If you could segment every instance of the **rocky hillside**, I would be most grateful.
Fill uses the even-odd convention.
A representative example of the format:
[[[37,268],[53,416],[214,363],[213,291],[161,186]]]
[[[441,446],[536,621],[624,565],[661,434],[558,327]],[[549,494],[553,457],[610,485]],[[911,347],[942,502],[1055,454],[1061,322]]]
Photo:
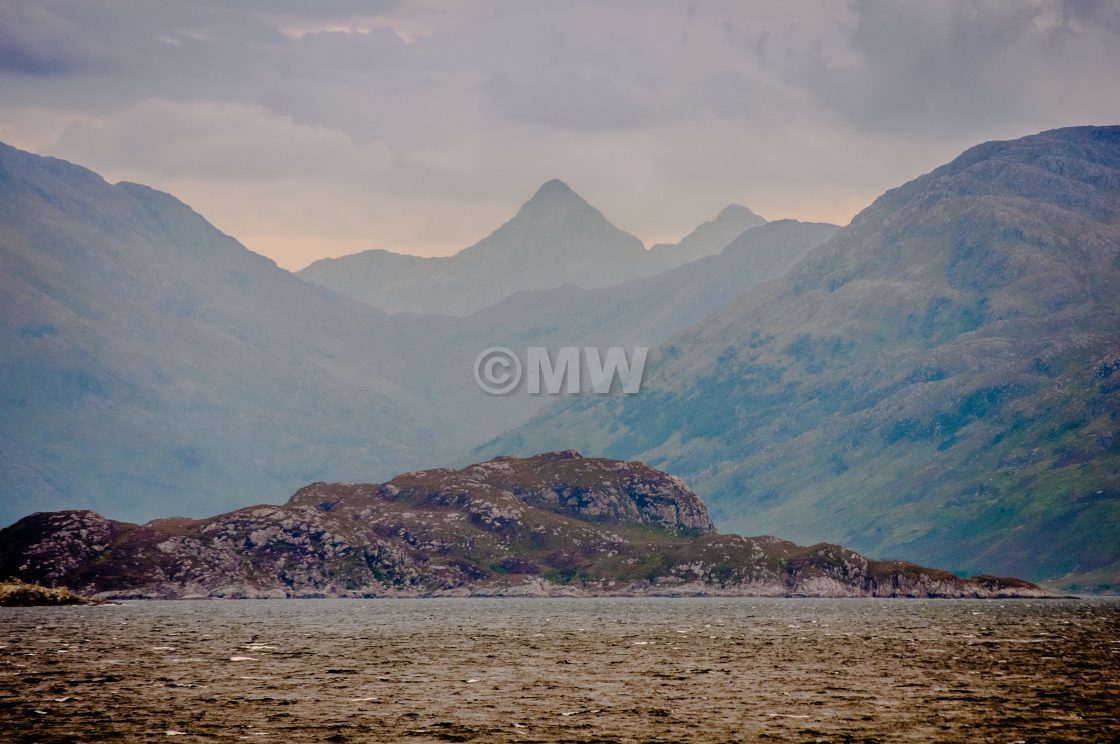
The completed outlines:
[[[585,458],[569,450],[522,459],[502,457],[459,470],[441,469],[407,473],[381,484],[313,484],[298,491],[285,506],[261,505],[202,520],[174,518],[138,525],[108,520],[90,511],[37,513],[0,532],[0,573],[105,597],[127,598],[353,596],[658,594],[677,595],[997,597],[1041,596],[1039,587],[1013,579],[986,577],[967,579],[901,562],[871,561],[843,547],[822,544],[805,548],[771,537],[746,538],[716,533],[703,502],[678,479],[636,462]]]

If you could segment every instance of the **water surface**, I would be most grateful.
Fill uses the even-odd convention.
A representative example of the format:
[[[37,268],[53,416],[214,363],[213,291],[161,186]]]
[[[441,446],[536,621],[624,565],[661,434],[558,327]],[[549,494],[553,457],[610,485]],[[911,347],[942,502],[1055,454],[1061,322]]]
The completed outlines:
[[[1107,600],[1055,601],[666,599],[433,599],[132,602],[120,606],[0,609],[0,741],[26,742],[175,740],[180,741],[516,741],[674,742],[681,741],[1110,741],[1120,736],[1120,602]]]

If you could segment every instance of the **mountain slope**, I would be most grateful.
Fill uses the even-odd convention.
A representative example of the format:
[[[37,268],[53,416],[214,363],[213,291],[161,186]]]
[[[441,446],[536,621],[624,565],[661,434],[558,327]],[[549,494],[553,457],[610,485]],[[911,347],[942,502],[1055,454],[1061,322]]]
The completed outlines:
[[[0,146],[0,523],[35,509],[77,507],[148,517],[173,513],[203,514],[237,503],[252,503],[327,473],[340,477],[393,472],[439,454],[431,441],[432,416],[409,385],[412,363],[384,350],[397,348],[408,327],[371,309],[299,280],[219,232],[175,198],[135,184],[110,185],[85,168]]]
[[[704,504],[680,480],[637,463],[583,458],[575,452],[556,452],[525,459],[500,458],[459,470],[431,470],[403,474],[384,484],[313,484],[298,491],[285,506],[257,506],[203,520],[159,520],[141,526],[107,520],[89,511],[34,514],[0,532],[0,573],[113,597],[235,597],[435,595],[444,594],[702,594],[788,596],[1040,596],[1040,589],[1017,580],[988,577],[970,580],[900,562],[877,564],[839,546],[817,545],[806,549],[778,539],[715,535]]]
[[[414,345],[425,348],[432,362],[426,369],[431,397],[444,416],[445,431],[474,446],[524,421],[553,400],[547,396],[528,396],[524,383],[510,395],[498,397],[485,394],[476,385],[472,370],[477,354],[491,346],[508,347],[523,356],[527,346],[546,346],[554,353],[560,347],[655,346],[686,326],[709,316],[761,283],[781,276],[813,249],[829,238],[837,227],[823,224],[778,221],[748,230],[720,255],[703,258],[668,271],[607,288],[587,290],[571,286],[532,292],[521,292],[465,318],[448,318]]]
[[[616,457],[639,457],[693,482],[723,528],[839,542],[876,556],[899,555],[964,571],[990,570],[1076,584],[1085,580],[1108,584],[1120,580],[1120,271],[1120,127],[1078,127],[974,147],[949,164],[885,194],[783,279],[747,295],[715,317],[675,337],[649,365],[642,394],[621,400],[568,400],[479,451],[525,452],[564,446]]]

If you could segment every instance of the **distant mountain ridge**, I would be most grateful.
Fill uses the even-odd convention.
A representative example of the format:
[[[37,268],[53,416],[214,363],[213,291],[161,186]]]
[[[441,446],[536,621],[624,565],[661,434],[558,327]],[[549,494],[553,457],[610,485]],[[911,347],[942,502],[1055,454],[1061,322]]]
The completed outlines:
[[[749,229],[766,224],[766,220],[742,205],[733,204],[724,208],[715,219],[703,223],[675,244],[655,244],[649,248],[651,256],[667,269],[708,256],[719,254],[734,240]]]
[[[836,226],[787,220],[769,223],[746,231],[720,255],[703,258],[659,274],[600,289],[584,290],[571,286],[520,293],[464,318],[449,318],[429,328],[428,335],[417,341],[436,362],[428,369],[429,389],[438,409],[446,412],[444,419],[448,428],[458,423],[466,427],[477,444],[525,420],[552,402],[552,398],[526,395],[524,384],[512,394],[496,398],[481,391],[473,379],[472,366],[481,349],[501,345],[523,354],[527,346],[543,346],[555,352],[559,347],[657,346],[678,331],[705,319],[759,284],[781,276],[834,233]]]
[[[570,284],[585,290],[606,287],[670,269],[705,255],[715,255],[743,231],[766,222],[745,207],[729,206],[717,219],[700,226],[677,246],[661,245],[648,252],[637,238],[620,230],[561,181],[553,180],[544,183],[515,216],[486,238],[452,256],[426,258],[376,250],[314,262],[297,275],[390,313],[404,312],[467,315],[497,303],[516,292],[551,289]]]
[[[704,504],[680,480],[637,463],[585,458],[568,450],[525,458],[499,458],[458,470],[439,469],[407,473],[382,484],[313,484],[298,491],[285,506],[255,506],[204,520],[160,520],[144,525],[113,522],[88,511],[35,514],[0,532],[0,573],[111,598],[502,595],[507,596],[592,595],[850,596],[1039,597],[1040,588],[1015,579],[988,577],[965,579],[900,561],[875,562],[833,544],[803,548],[771,537],[749,538],[716,534]]]
[[[3,147],[0,157],[0,524],[40,509],[93,508],[112,517],[142,520],[175,512],[197,516],[277,498],[318,477],[364,481],[451,459],[526,419],[550,401],[523,393],[497,398],[484,394],[474,382],[473,363],[481,349],[498,344],[523,350],[526,345],[656,344],[689,323],[710,314],[757,283],[778,276],[827,236],[828,229],[782,223],[745,239],[734,256],[715,257],[612,289],[525,291],[469,317],[390,315],[303,281],[224,235],[175,198],[135,184],[112,185],[80,166]],[[565,210],[591,210],[558,187],[538,209],[565,222]]]
[[[748,294],[665,345],[649,364],[642,395],[624,399],[563,401],[475,454],[549,449],[560,442],[597,455],[644,460],[688,478],[725,528],[839,542],[874,555],[897,554],[963,571],[992,569],[1084,588],[1120,584],[1120,310],[1120,127],[1078,127],[974,147],[950,163],[885,194],[783,278]]]

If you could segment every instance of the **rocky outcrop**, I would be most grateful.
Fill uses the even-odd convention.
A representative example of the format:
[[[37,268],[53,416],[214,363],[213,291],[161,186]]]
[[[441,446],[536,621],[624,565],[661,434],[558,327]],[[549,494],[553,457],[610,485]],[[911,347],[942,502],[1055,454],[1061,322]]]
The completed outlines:
[[[524,505],[597,523],[621,522],[654,525],[679,534],[697,534],[715,531],[705,505],[681,480],[639,463],[586,458],[571,450],[545,453],[528,458],[500,457],[456,471],[440,469],[402,474],[377,489],[378,498],[461,506],[481,519],[512,520]],[[290,500],[289,505],[312,505],[329,510],[340,504],[359,508],[368,497],[370,486],[317,483],[302,489]],[[466,494],[485,494],[491,498],[482,500],[469,498]]]
[[[35,514],[0,532],[0,574],[112,598],[407,596],[724,595],[852,597],[992,597],[1043,596],[1039,587],[1013,579],[986,577],[969,579],[903,562],[871,561],[843,547],[823,544],[806,548],[775,538],[716,534],[704,503],[678,479],[639,463],[585,457],[569,450],[522,458],[502,457],[459,470],[439,469],[407,473],[381,484],[312,484],[300,490],[284,505],[261,505],[202,520],[175,518],[136,525],[108,520],[88,510]]]
[[[102,601],[81,596],[65,588],[54,588],[31,584],[15,579],[0,581],[0,607],[57,606],[98,604]]]

